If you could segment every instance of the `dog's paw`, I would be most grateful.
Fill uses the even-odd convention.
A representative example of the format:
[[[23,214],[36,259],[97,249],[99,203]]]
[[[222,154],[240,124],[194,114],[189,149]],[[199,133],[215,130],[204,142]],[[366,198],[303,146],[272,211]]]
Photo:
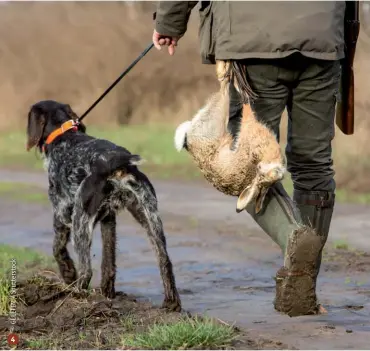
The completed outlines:
[[[76,284],[79,290],[88,290],[92,276],[92,272],[93,271],[89,270],[85,272],[83,271],[79,271],[78,278]]]
[[[114,299],[116,296],[116,294],[114,286],[110,286],[110,284],[105,285],[101,286],[101,292],[103,296],[109,299]]]
[[[167,309],[168,311],[177,312],[181,312],[182,308],[180,299],[178,298],[172,300],[168,299],[165,299],[162,305],[163,310],[164,309]]]
[[[66,260],[59,263],[59,267],[60,273],[65,284],[68,285],[73,285],[73,283],[76,283],[77,279],[77,272],[73,262],[70,258]]]

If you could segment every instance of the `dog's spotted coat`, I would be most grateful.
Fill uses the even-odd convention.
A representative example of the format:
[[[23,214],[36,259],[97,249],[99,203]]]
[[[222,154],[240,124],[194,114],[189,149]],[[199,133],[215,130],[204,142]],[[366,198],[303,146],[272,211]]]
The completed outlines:
[[[77,131],[69,130],[60,135],[51,143],[46,146],[45,141],[48,135],[70,119],[77,120],[76,114],[71,110],[70,106],[53,101],[41,101],[31,107],[28,117],[27,137],[27,150],[35,146],[41,151],[44,145],[44,165],[48,173],[49,183],[49,197],[53,211],[53,223],[55,235],[53,247],[53,252],[63,278],[68,285],[75,282],[80,289],[86,289],[91,281],[92,273],[90,253],[93,229],[100,221],[102,235],[103,251],[101,267],[102,272],[101,289],[105,297],[114,298],[115,294],[116,256],[116,213],[126,208],[141,226],[145,228],[151,243],[156,253],[163,283],[165,296],[163,306],[173,310],[181,311],[181,302],[176,287],[172,264],[167,252],[162,222],[158,211],[156,193],[150,181],[137,167],[141,159],[139,155],[133,155],[127,150],[110,142],[87,135],[85,126],[81,123]],[[77,271],[67,249],[67,244],[71,237],[78,259]]]

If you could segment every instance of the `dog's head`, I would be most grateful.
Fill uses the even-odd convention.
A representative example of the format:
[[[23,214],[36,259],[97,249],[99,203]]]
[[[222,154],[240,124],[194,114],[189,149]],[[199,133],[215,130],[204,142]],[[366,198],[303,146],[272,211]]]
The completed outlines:
[[[69,105],[50,100],[41,101],[33,105],[28,113],[27,136],[26,150],[28,151],[34,147],[41,149],[44,144],[47,137],[55,130],[61,127],[63,123],[69,120],[77,120],[78,116],[73,111]],[[80,122],[77,129],[82,132],[86,132],[86,127]]]

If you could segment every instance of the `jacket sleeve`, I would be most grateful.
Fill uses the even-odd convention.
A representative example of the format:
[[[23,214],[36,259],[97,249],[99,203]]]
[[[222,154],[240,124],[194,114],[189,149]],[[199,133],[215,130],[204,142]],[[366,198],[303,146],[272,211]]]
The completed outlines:
[[[155,14],[155,28],[157,32],[163,35],[174,36],[180,36],[184,35],[187,29],[187,26],[191,11],[196,5],[199,1],[159,1],[157,6],[157,10]]]

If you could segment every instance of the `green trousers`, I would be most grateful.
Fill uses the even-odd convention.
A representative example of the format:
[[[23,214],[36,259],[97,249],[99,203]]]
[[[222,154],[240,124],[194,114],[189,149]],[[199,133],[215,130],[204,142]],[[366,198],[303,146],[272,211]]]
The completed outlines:
[[[319,309],[316,294],[316,281],[320,270],[322,250],[327,240],[335,202],[335,186],[331,143],[334,136],[334,122],[336,101],[339,88],[340,66],[339,61],[325,61],[306,58],[297,53],[287,58],[270,60],[264,59],[246,60],[242,62],[245,67],[247,81],[258,97],[251,104],[257,118],[271,128],[279,139],[279,129],[282,113],[287,107],[288,117],[288,134],[286,152],[288,170],[292,177],[294,188],[293,200],[289,197],[281,184],[277,184],[270,189],[265,201],[265,209],[256,216],[253,203],[246,210],[259,225],[280,247],[284,255],[284,264],[276,276],[276,296],[274,305],[278,311],[294,316],[318,313]],[[235,136],[239,130],[242,108],[241,98],[235,88],[231,84],[230,91],[230,111],[229,130]]]
[[[288,133],[286,150],[287,162],[287,168],[291,175],[295,189],[313,191],[335,191],[335,186],[331,143],[334,136],[335,127],[334,122],[336,100],[339,88],[340,68],[340,61],[325,61],[306,58],[299,54],[295,54],[283,59],[253,59],[244,61],[248,82],[258,97],[251,105],[258,118],[270,127],[276,134],[279,140],[279,127],[283,111],[287,107],[288,117]],[[241,116],[242,106],[238,92],[230,84],[230,114],[229,129],[233,134],[237,132]]]

